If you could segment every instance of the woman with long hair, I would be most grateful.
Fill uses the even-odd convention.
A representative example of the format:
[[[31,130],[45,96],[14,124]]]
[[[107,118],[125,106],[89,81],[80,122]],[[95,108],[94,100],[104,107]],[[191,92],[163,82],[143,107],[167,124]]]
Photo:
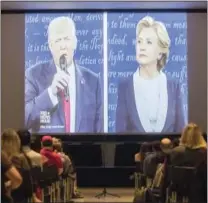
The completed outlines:
[[[1,140],[1,144],[2,150],[6,153],[8,157],[11,161],[13,165],[17,168],[20,173],[24,171],[28,171],[28,175],[30,172],[29,172],[31,169],[31,164],[29,160],[21,150],[21,142],[19,136],[15,130],[13,129],[7,129],[2,133]],[[25,188],[24,184],[26,183],[24,181],[28,182],[29,181],[30,181],[32,185],[32,178],[29,174],[28,178],[31,180],[27,180],[23,178],[23,181],[21,187],[17,190],[12,192],[12,198],[13,196],[15,202],[25,202],[28,200],[27,199],[24,195],[20,194],[19,193],[20,190],[21,192],[25,189],[28,189],[28,194],[31,192],[32,197],[34,202],[38,203],[40,201],[33,192],[33,188]],[[25,196],[27,192],[25,190],[25,194]]]
[[[174,148],[170,156],[170,164],[174,166],[195,167],[196,169],[196,177],[195,182],[193,186],[193,192],[189,192],[193,199],[193,202],[206,202],[207,200],[206,196],[207,190],[207,144],[203,136],[203,133],[199,126],[194,123],[189,123],[183,130],[182,134],[180,139],[179,146]]]

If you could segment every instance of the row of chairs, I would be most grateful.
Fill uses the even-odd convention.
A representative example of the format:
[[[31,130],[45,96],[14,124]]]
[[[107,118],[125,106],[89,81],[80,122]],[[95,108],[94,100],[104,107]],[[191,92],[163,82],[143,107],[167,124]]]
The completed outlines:
[[[192,189],[196,175],[196,168],[194,167],[171,166],[167,166],[166,174],[165,175],[167,179],[165,180],[168,184],[166,188],[165,187],[166,192],[165,197],[165,203],[187,203],[192,202],[193,197],[192,196]],[[134,173],[135,187],[135,196],[141,188],[148,188],[151,195],[151,199],[154,199],[154,202],[161,202],[162,198],[162,193],[161,188],[151,188],[151,187],[153,180],[145,175],[142,171],[138,171]]]
[[[195,179],[197,173],[197,169],[194,167],[174,166],[168,166],[168,172],[167,176],[169,184],[166,191],[166,202],[169,203],[176,203],[180,201],[184,203],[187,203],[191,201],[192,199],[192,187],[194,183],[194,179]]]
[[[41,192],[42,202],[66,202],[70,201],[72,197],[73,187],[73,177],[67,174],[60,176],[58,175],[58,171],[56,166],[55,165],[51,165],[49,166],[45,164],[42,169],[38,167],[33,167],[30,171],[22,169],[20,169],[20,172],[22,176],[23,180],[23,182],[21,186],[16,190],[12,191],[12,196],[14,200],[14,202],[22,202],[22,201],[27,199],[28,203],[34,202],[32,200],[32,194],[34,191],[35,193],[34,188],[39,187]]]

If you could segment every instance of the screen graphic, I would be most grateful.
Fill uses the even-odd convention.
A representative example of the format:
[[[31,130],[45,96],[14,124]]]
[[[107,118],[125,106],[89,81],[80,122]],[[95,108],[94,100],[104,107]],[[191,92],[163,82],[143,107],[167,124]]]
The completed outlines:
[[[105,12],[79,13],[35,13],[25,15],[25,127],[36,133],[98,133],[102,132],[131,133],[179,133],[187,123],[188,117],[187,54],[187,26],[186,13],[160,13],[126,12],[122,13]]]

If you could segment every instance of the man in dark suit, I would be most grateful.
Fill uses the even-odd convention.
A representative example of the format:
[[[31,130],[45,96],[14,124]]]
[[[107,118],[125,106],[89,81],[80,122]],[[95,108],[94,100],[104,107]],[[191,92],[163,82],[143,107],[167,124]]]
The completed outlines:
[[[58,17],[51,21],[48,28],[48,42],[51,53],[53,57],[53,60],[47,63],[35,66],[26,70],[25,79],[25,123],[27,127],[35,132],[71,133],[78,132],[87,132],[94,133],[103,131],[103,112],[101,92],[101,88],[99,78],[96,74],[89,70],[76,64],[73,59],[77,44],[76,31],[74,22],[69,17]],[[60,59],[64,55],[66,62],[66,69],[62,70]],[[68,95],[64,94],[68,91]]]

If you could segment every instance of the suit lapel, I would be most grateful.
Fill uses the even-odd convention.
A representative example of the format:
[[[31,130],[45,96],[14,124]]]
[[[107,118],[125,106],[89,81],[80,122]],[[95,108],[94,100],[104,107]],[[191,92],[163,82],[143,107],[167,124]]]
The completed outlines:
[[[49,79],[47,80],[51,80],[49,81],[52,82],[53,77],[57,71],[56,68],[56,67],[53,60],[52,59],[49,63],[49,64],[45,70],[45,77]]]
[[[84,100],[85,96],[84,97],[85,89],[85,80],[81,71],[78,65],[75,64],[75,68],[76,88],[76,102],[75,119],[75,132],[79,132],[80,127],[83,113]]]
[[[132,76],[129,84],[129,88],[127,88],[129,95],[130,96],[127,96],[129,103],[130,110],[130,114],[132,118],[130,118],[133,122],[136,127],[136,131],[141,132],[145,132],[145,131],[143,127],[139,118],[139,116],[137,110],[135,99],[135,96],[139,96],[140,95],[135,95],[134,90],[133,80],[133,76]]]

